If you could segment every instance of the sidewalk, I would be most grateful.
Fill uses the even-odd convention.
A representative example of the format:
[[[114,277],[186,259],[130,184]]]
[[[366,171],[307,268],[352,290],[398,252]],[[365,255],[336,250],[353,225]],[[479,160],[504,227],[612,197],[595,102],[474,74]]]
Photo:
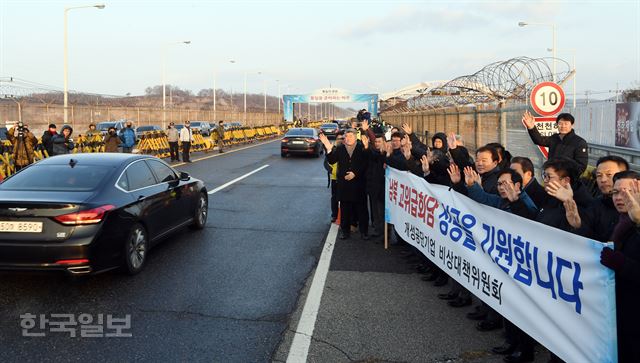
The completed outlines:
[[[349,240],[337,240],[323,293],[307,362],[318,362],[502,362],[504,357],[490,352],[491,347],[502,345],[503,339],[503,330],[480,332],[475,329],[476,322],[466,318],[466,313],[472,311],[479,300],[474,299],[474,305],[463,308],[451,308],[444,301],[437,298],[437,294],[449,291],[450,285],[436,287],[420,279],[422,275],[414,272],[399,254],[400,248],[395,245],[385,252],[381,236],[374,242],[360,240],[355,232]],[[305,302],[307,286],[300,298],[298,308],[294,314],[278,350],[273,357],[273,361],[286,361],[292,337]],[[544,348],[536,347],[536,362],[547,362],[549,355]]]

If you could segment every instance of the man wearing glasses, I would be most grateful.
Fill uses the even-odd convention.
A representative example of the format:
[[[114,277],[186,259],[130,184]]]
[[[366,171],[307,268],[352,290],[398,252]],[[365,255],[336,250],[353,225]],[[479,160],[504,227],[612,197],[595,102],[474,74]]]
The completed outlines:
[[[574,231],[566,217],[568,209],[570,214],[573,212],[577,213],[584,212],[593,202],[593,198],[589,193],[587,189],[579,180],[579,166],[572,160],[565,158],[558,158],[549,160],[543,164],[543,178],[546,192],[549,196],[541,207],[541,209],[536,218],[538,222],[567,231]]]

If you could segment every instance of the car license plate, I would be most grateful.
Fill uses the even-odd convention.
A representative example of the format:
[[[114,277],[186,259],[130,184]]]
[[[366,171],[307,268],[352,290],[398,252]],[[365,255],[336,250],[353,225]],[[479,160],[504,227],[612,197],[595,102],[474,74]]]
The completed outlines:
[[[0,221],[0,232],[12,232],[35,233],[41,233],[43,228],[43,222],[29,222],[7,221]]]
[[[302,144],[305,142],[301,141],[292,141],[293,144]]]

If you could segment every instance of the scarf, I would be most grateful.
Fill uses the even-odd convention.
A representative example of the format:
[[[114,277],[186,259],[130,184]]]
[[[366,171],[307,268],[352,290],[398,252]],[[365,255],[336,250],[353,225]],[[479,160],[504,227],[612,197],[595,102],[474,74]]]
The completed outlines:
[[[621,213],[619,217],[619,221],[614,228],[610,239],[614,242],[617,251],[619,245],[623,242],[622,239],[624,235],[628,232],[630,228],[632,228],[634,224],[631,220],[627,213]]]
[[[356,146],[356,144],[350,146],[346,144],[345,143],[345,147],[350,158],[351,158]]]

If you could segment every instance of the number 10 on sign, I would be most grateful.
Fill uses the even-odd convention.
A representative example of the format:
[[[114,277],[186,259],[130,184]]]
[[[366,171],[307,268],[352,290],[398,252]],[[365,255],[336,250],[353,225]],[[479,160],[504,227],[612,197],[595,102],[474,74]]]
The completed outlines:
[[[551,116],[556,114],[565,106],[565,95],[562,87],[555,83],[551,82],[544,82],[535,86],[532,91],[530,96],[530,100],[532,107],[536,113],[542,116]]]

